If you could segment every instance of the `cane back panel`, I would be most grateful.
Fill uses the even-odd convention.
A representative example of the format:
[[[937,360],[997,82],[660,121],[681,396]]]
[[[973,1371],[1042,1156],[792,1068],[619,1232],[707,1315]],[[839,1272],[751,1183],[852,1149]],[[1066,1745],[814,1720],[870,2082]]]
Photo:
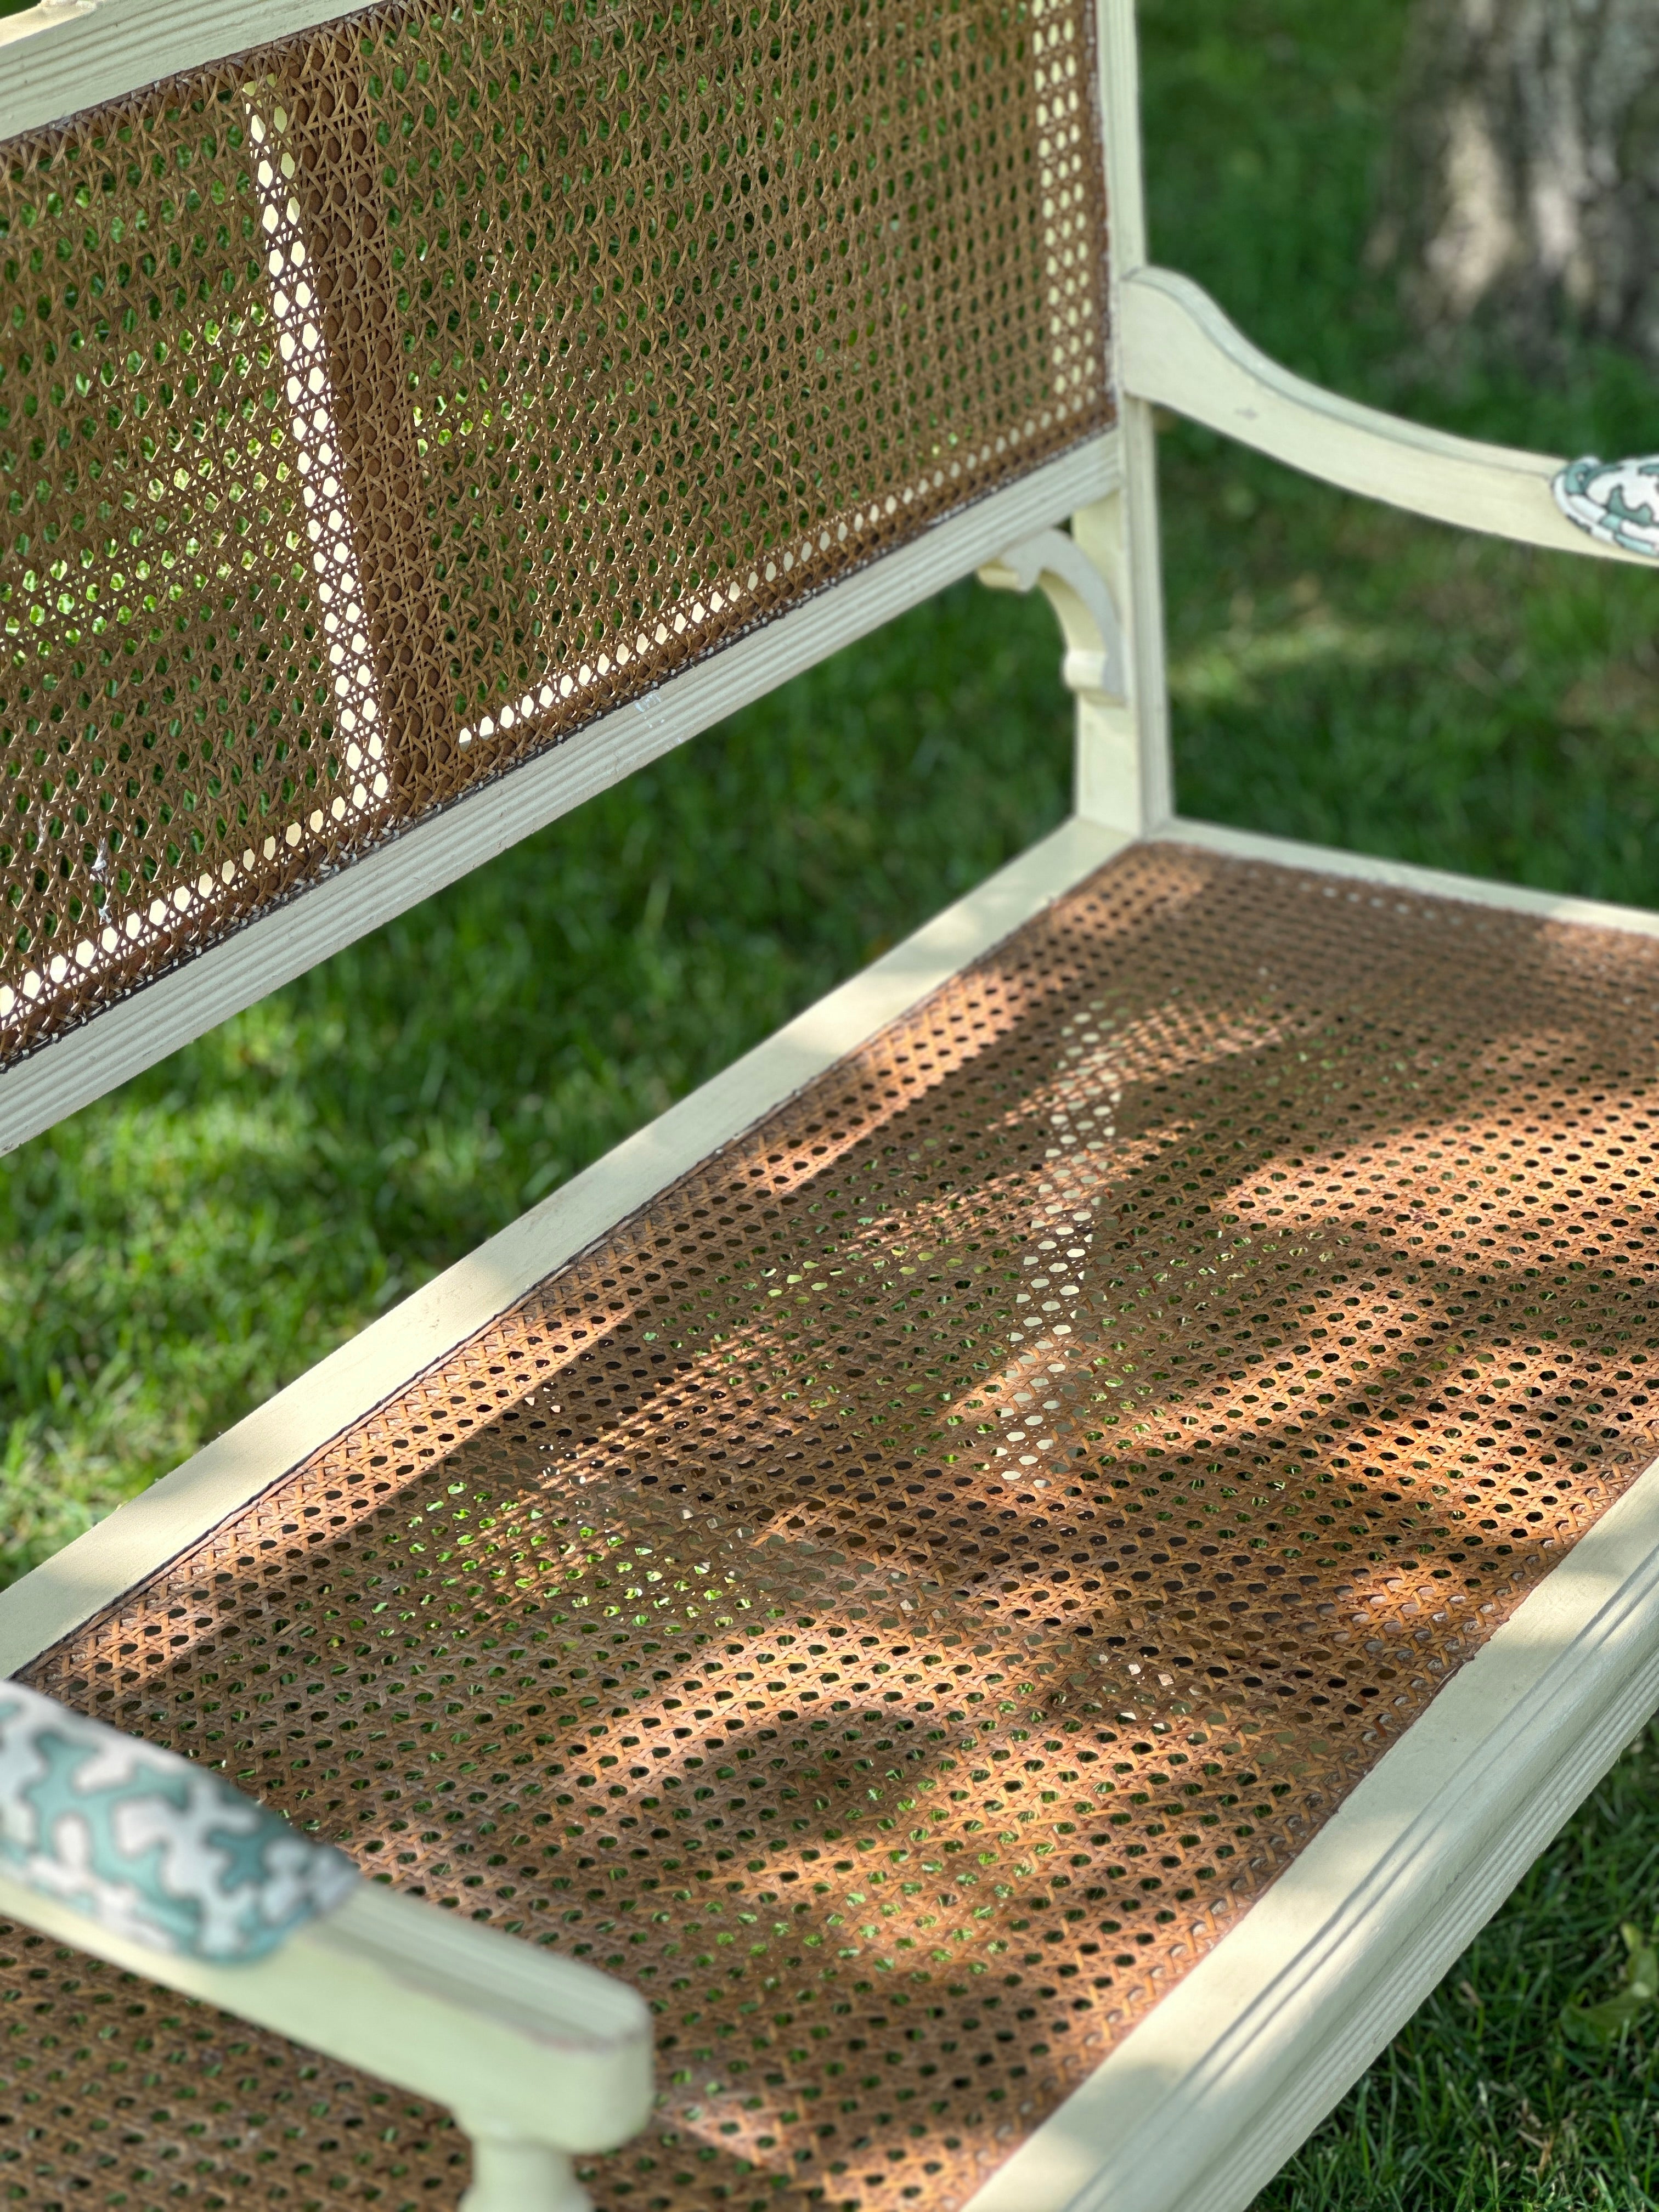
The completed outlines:
[[[605,2212],[799,2207],[946,2212],[970,2191],[1262,1891],[1447,1679],[1656,1453],[1659,943],[1157,846],[1128,854],[682,1182],[29,1674],[55,1696],[215,1763],[410,1893],[587,1958],[647,1992],[657,2011],[663,2101],[657,2124],[592,2181]],[[102,2169],[149,2212],[170,2171],[239,2205],[453,2204],[462,2179],[442,2117],[102,1969],[23,1942],[3,1978],[18,2008],[3,2060],[34,2130],[13,2171],[39,2195]]]
[[[9,1062],[407,826],[1107,424],[1105,240],[1091,0],[773,0],[752,7],[545,5],[533,0],[400,0],[99,107],[0,149],[0,1066]]]

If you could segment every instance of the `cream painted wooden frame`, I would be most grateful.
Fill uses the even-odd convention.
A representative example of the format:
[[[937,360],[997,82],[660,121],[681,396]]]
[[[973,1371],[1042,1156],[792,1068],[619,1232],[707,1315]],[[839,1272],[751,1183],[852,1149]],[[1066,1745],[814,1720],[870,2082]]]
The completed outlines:
[[[1101,0],[1100,49],[1114,224],[1113,318],[1120,344],[1121,432],[996,496],[467,801],[226,945],[0,1079],[0,1148],[47,1123],[709,722],[971,568],[991,566],[995,582],[1048,589],[1066,622],[1067,677],[1078,696],[1077,816],[1060,831],[573,1182],[0,1598],[0,1669],[14,1670],[143,1579],[651,1197],[1139,836],[1180,840],[1370,887],[1445,896],[1654,936],[1659,918],[1174,819],[1158,550],[1152,405],[1171,406],[1313,474],[1438,520],[1596,557],[1628,558],[1577,532],[1550,500],[1556,460],[1444,437],[1320,392],[1258,354],[1194,285],[1148,264],[1142,212],[1132,0]],[[1394,2032],[1659,1699],[1659,1468],[1650,1469],[1444,1690],[1263,1899],[977,2194],[976,2212],[1237,2212]],[[0,26],[0,136],[342,11],[326,0],[58,0]],[[1073,544],[1104,580],[1105,603],[1045,535],[1071,512]],[[326,2027],[295,2014],[285,2031],[326,2044]],[[467,2002],[489,2005],[489,1974],[474,1976]]]
[[[1551,487],[1562,459],[1471,441],[1416,425],[1326,391],[1281,368],[1252,345],[1199,286],[1176,272],[1145,265],[1127,275],[1121,289],[1117,331],[1122,387],[1144,401],[1156,401],[1326,482],[1448,524],[1558,550],[1652,567],[1651,559],[1598,541],[1560,512]]]
[[[40,0],[40,4],[0,21],[0,139],[10,138],[167,77],[279,39],[298,34],[354,12],[337,0]]]

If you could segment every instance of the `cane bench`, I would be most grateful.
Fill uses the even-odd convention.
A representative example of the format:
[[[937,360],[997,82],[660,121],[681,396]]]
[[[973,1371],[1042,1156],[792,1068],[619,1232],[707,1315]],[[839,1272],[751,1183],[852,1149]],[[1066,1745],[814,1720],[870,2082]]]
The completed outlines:
[[[1650,465],[1550,459],[1442,436],[1315,390],[1257,354],[1196,287],[1146,261],[1128,0],[1036,0],[1025,9],[788,0],[731,12],[395,0],[343,17],[316,0],[52,0],[0,27],[4,873],[0,1140],[12,1146],[722,714],[963,574],[1052,602],[1077,711],[1076,811],[1059,830],[0,1596],[3,2182],[25,2205],[471,2206],[477,2212],[821,2206],[847,2212],[1237,2212],[1356,2077],[1659,1701],[1655,1275],[1659,918],[1183,821],[1172,812],[1151,410],[1168,406],[1358,493],[1530,544],[1638,562],[1659,551]]]

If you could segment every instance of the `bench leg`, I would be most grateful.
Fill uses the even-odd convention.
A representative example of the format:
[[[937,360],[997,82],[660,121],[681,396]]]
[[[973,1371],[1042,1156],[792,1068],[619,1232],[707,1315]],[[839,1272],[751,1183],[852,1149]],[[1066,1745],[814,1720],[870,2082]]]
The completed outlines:
[[[473,2148],[473,2180],[461,2203],[459,2212],[593,2212],[592,2199],[576,2180],[573,2162],[568,2153],[525,2140],[469,2130]]]

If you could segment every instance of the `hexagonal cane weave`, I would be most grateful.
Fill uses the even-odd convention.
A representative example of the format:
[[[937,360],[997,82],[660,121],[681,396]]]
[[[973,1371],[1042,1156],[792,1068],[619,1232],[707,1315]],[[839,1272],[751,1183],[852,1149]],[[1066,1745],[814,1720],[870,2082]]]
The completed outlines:
[[[407,1891],[590,1960],[646,1990],[657,2008],[663,2100],[657,2124],[591,2179],[605,2211],[954,2208],[1237,1919],[1464,1661],[1653,1455],[1659,942],[1157,845],[1133,848],[693,1173],[28,1674],[40,1687],[226,1769]],[[442,2116],[32,1937],[7,1946],[14,2176],[29,2204],[450,2207],[465,2153]]]
[[[106,102],[0,149],[0,1068],[516,765],[655,687],[975,499],[1099,433],[1112,421],[1093,10],[1082,1],[771,0],[765,7],[547,6],[543,0],[381,0],[380,5]]]

